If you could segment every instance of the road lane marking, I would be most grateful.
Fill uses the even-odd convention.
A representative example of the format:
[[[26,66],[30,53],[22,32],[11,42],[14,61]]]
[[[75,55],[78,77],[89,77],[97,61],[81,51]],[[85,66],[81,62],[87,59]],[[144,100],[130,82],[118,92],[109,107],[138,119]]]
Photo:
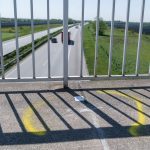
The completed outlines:
[[[35,115],[31,107],[27,107],[24,112],[23,114],[22,121],[23,119],[23,123],[25,127],[28,132],[34,135],[40,136],[44,136],[45,135],[47,131],[40,131],[39,127],[37,127],[37,125],[36,121],[33,120],[33,116]],[[36,108],[41,108],[43,105],[43,103],[38,103],[34,105]]]
[[[140,103],[141,99],[140,101],[139,98],[135,96],[132,96],[134,101],[135,101],[138,112],[138,119],[137,119],[139,123],[136,123],[132,124],[132,125],[129,129],[129,133],[134,136],[138,136],[139,135],[138,130],[140,126],[141,128],[141,125],[144,125],[146,121],[145,117],[146,116],[141,113],[143,111],[143,107],[141,101]],[[104,94],[108,93],[109,94],[121,96],[126,98],[128,99],[130,98],[126,95],[122,93],[116,92],[118,91],[110,90],[105,90],[106,93],[105,93],[102,91],[98,91],[96,92],[100,94]]]

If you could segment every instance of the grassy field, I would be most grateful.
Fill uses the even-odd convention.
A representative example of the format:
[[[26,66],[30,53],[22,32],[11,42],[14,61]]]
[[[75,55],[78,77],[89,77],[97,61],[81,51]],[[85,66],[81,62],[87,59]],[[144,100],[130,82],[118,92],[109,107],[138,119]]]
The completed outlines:
[[[124,30],[122,29],[115,29],[114,34],[113,56],[112,61],[112,74],[114,75],[118,74],[120,75],[121,74],[122,66],[123,53],[124,37]],[[97,70],[97,74],[102,75],[107,75],[108,73],[109,50],[110,38],[110,29],[108,28],[104,36],[100,36],[99,39],[98,61]],[[95,33],[90,24],[89,24],[85,26],[84,31],[84,41],[85,55],[87,64],[89,71],[89,72],[92,76],[93,72],[94,68],[93,69],[94,64],[95,46]],[[126,70],[126,74],[133,74],[135,73],[136,55],[138,39],[138,33],[131,31],[129,31],[129,35],[127,51],[127,59]],[[143,74],[147,74],[149,69],[150,59],[150,35],[143,35],[141,51],[140,58],[140,73]]]
[[[2,37],[3,41],[9,40],[15,38],[15,28],[13,27],[4,27],[6,28],[2,28]],[[21,26],[19,27],[18,28],[19,36],[23,36],[31,33],[31,27],[29,26]],[[35,30],[34,28],[35,32],[37,32],[42,31],[47,29],[47,25],[35,25]],[[51,24],[51,28],[53,28],[61,26],[61,24]]]

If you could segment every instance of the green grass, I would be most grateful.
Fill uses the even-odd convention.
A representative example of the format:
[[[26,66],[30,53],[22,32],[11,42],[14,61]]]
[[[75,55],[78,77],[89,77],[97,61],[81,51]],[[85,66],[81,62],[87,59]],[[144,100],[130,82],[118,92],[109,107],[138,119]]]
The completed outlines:
[[[3,27],[2,30],[2,37],[3,41],[9,40],[15,38],[15,28],[13,27]],[[27,35],[31,33],[31,27],[29,26],[22,26],[18,27],[19,36],[22,36]],[[35,25],[34,31],[35,33],[38,32],[42,31],[47,29],[47,25]],[[51,24],[51,26],[49,27],[53,28],[61,26],[61,24]]]
[[[114,43],[113,48],[112,67],[112,74],[114,75],[118,74],[120,75],[121,74],[122,66],[123,53],[124,37],[124,30],[122,29],[115,29],[114,32]],[[110,38],[110,29],[108,29],[105,34],[104,36],[100,36],[99,39],[98,59],[97,70],[97,74],[103,75],[107,75],[108,73],[109,50]],[[95,34],[90,24],[89,24],[85,26],[84,31],[84,41],[85,55],[88,68],[89,72],[92,76],[94,68],[95,44]],[[129,35],[127,51],[127,53],[126,74],[133,74],[135,73],[136,55],[138,40],[138,33],[132,32],[134,31],[129,31]],[[143,35],[141,51],[140,58],[140,73],[143,74],[147,74],[148,72],[150,61],[150,35]]]

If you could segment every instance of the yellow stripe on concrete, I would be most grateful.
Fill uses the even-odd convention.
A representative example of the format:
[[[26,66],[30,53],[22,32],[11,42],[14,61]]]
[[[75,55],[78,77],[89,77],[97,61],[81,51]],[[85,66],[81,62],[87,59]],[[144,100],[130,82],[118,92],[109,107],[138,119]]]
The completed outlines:
[[[46,131],[42,131],[38,128],[40,127],[37,127],[37,123],[34,121],[33,116],[35,115],[31,107],[27,107],[24,112],[23,115],[22,119],[23,121],[24,127],[25,125],[26,130],[32,134],[39,136],[44,136],[46,133]],[[33,106],[36,106],[36,108],[41,108],[42,106],[42,104],[37,104]]]
[[[129,129],[130,134],[134,136],[138,136],[139,135],[138,132],[138,128],[142,125],[144,125],[146,121],[144,120],[146,120],[145,117],[141,112],[143,111],[143,107],[142,104],[138,98],[134,96],[131,97],[133,97],[132,99],[135,101],[138,112],[138,117],[137,122],[138,122],[140,123],[136,123],[132,124],[132,125]],[[97,91],[97,93],[101,94],[105,94],[107,93],[109,94],[121,96],[127,98],[131,98],[129,97],[126,95],[117,91],[111,90],[105,90],[105,92],[101,91]]]

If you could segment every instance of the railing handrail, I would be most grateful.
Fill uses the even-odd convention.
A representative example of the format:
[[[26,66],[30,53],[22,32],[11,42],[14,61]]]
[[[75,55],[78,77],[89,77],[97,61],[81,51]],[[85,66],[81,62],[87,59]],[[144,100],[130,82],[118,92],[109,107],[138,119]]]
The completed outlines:
[[[50,40],[49,42],[50,36],[50,5],[49,0],[47,0],[47,38],[48,44],[47,48],[48,70],[48,77],[46,78],[37,78],[35,72],[36,72],[35,63],[35,48],[34,27],[34,23],[33,0],[30,0],[31,22],[31,27],[32,49],[32,59],[33,77],[30,79],[21,78],[20,71],[20,56],[18,34],[18,28],[17,7],[17,0],[13,0],[14,4],[14,18],[15,28],[16,50],[16,59],[12,60],[13,61],[11,62],[16,61],[17,69],[17,79],[11,79],[9,80],[5,78],[5,67],[3,54],[3,50],[1,24],[1,15],[0,18],[0,53],[1,73],[2,79],[0,79],[0,81],[20,81],[43,80],[51,81],[62,80],[64,84],[64,88],[68,86],[68,80],[84,80],[88,79],[92,80],[111,79],[117,79],[146,78],[150,78],[150,64],[149,66],[149,70],[148,74],[144,75],[140,75],[139,73],[140,59],[140,53],[142,41],[143,22],[144,18],[145,4],[145,0],[142,0],[141,11],[141,15],[138,41],[136,62],[135,73],[134,75],[127,75],[125,74],[126,66],[126,57],[128,36],[129,24],[130,10],[131,0],[127,0],[126,21],[124,39],[123,53],[122,68],[122,75],[114,76],[112,74],[112,56],[113,52],[114,36],[114,26],[115,18],[116,4],[116,0],[113,0],[112,8],[111,27],[110,41],[109,54],[108,71],[108,75],[104,76],[99,76],[97,73],[97,64],[98,54],[99,34],[98,34],[100,26],[99,23],[100,19],[101,1],[97,0],[97,15],[96,20],[95,51],[94,68],[94,72],[93,76],[89,76],[87,77],[83,76],[84,50],[84,28],[85,20],[84,22],[85,16],[85,0],[81,0],[81,9],[82,7],[81,14],[81,48],[81,55],[80,66],[81,64],[80,71],[80,76],[72,77],[68,76],[68,14],[69,0],[63,0],[63,40],[64,38],[63,45],[63,77],[52,77],[51,74],[51,62],[50,55],[51,57]]]

